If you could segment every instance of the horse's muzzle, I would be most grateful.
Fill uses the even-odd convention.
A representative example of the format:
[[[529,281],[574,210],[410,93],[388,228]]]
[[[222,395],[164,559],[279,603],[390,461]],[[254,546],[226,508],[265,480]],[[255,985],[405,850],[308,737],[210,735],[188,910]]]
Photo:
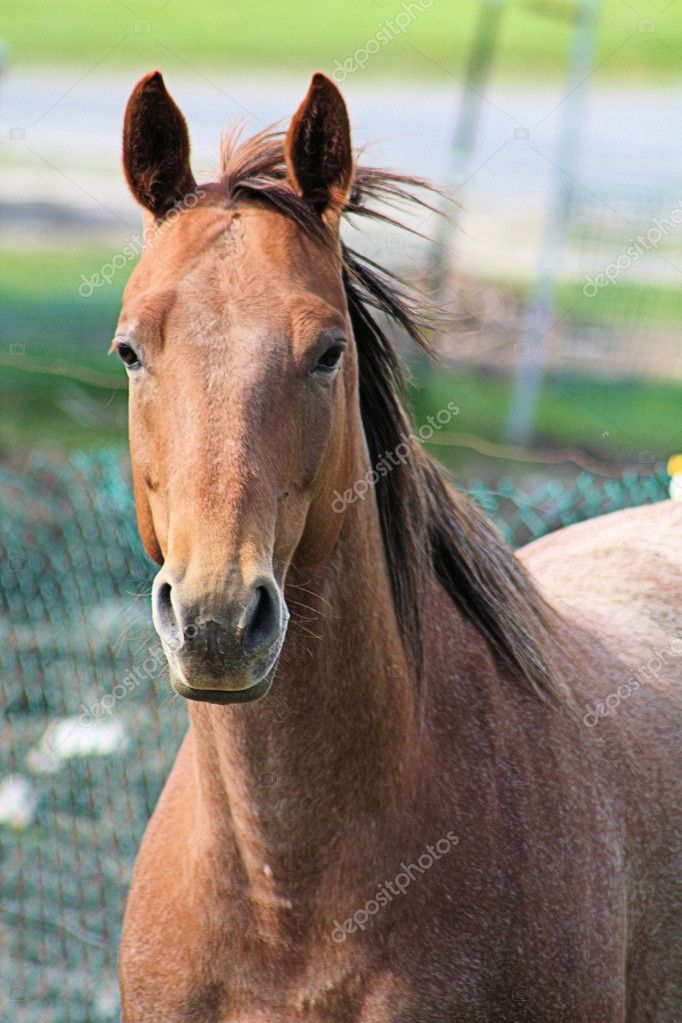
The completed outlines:
[[[248,585],[237,582],[229,586],[230,593],[221,593],[219,597],[187,592],[182,580],[174,580],[172,573],[164,567],[157,576],[152,591],[153,620],[169,662],[172,686],[177,693],[188,699],[217,703],[245,702],[260,698],[268,691],[285,636],[289,614],[278,586],[271,576],[261,575]]]

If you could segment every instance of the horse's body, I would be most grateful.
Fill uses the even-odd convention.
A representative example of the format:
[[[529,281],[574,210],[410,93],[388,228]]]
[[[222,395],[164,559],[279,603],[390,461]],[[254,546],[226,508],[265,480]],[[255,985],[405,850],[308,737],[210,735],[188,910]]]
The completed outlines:
[[[232,710],[193,707],[192,726],[142,846],[127,916],[122,966],[129,1020],[291,1023],[298,1020],[429,1021],[570,1021],[574,1023],[675,1023],[682,1012],[682,949],[679,825],[671,812],[682,804],[681,714],[671,692],[682,680],[682,563],[679,545],[682,509],[669,503],[601,519],[552,535],[528,549],[524,558],[575,613],[566,616],[568,635],[577,653],[595,667],[600,693],[574,680],[581,699],[592,706],[647,666],[652,679],[594,727],[569,719],[519,691],[494,669],[484,645],[434,586],[427,617],[427,703],[423,728],[406,722],[411,737],[404,795],[393,791],[391,754],[405,755],[389,705],[368,722],[353,695],[384,671],[383,624],[370,625],[351,557],[344,563],[356,611],[344,626],[344,661],[349,666],[342,693],[319,695],[329,677],[315,640],[310,660],[293,658],[278,674],[279,700]],[[451,850],[344,941],[331,941],[335,921],[342,923],[449,831],[460,839]],[[370,747],[390,762],[381,769],[367,753]],[[337,595],[329,587],[322,593],[341,611]]]
[[[287,211],[253,198],[235,205],[209,199],[200,209],[182,214],[159,243],[159,262],[142,266],[128,290],[123,325],[129,340],[134,327],[146,377],[130,385],[137,515],[147,549],[161,563],[154,618],[166,643],[176,689],[192,701],[191,726],[143,841],[126,912],[121,958],[124,1023],[677,1023],[682,1017],[680,688],[682,683],[682,507],[671,503],[615,515],[551,535],[523,551],[519,564],[471,508],[444,491],[425,462],[396,466],[387,478],[420,487],[421,506],[405,501],[404,531],[393,530],[380,482],[336,516],[329,502],[373,466],[386,418],[372,415],[388,392],[363,390],[372,369],[362,345],[383,342],[381,334],[363,335],[362,315],[351,316],[360,369],[350,345],[336,380],[308,404],[307,391],[296,391],[295,412],[306,426],[292,438],[287,389],[294,386],[281,366],[265,393],[252,326],[239,334],[238,360],[215,377],[224,350],[211,341],[209,377],[197,375],[199,344],[172,379],[163,401],[164,379],[196,324],[182,312],[192,290],[211,282],[197,314],[200,332],[216,329],[205,311],[218,291],[215,266],[201,263],[208,248],[227,236],[221,252],[230,286],[239,285],[239,322],[254,323],[254,300],[241,301],[253,283],[249,252],[287,269],[268,275],[267,309],[255,300],[257,316],[291,310],[285,286],[296,295],[293,346],[321,300],[344,311],[320,252]],[[156,217],[158,181],[145,192],[140,184],[143,164],[160,155],[129,151],[150,109],[176,131],[178,121],[156,76],[140,84],[130,106],[126,148],[129,180]],[[300,154],[340,113],[331,83],[317,80],[287,139],[291,177],[306,197],[305,156]],[[401,543],[411,550],[407,508],[429,534],[414,536],[428,553],[429,569],[414,583],[421,599],[416,653],[406,639],[410,616],[391,558]],[[236,632],[257,649],[257,668],[234,648],[215,594],[231,594],[257,563],[257,624],[243,610]],[[324,454],[305,456],[304,484],[290,466],[273,511],[263,481],[285,472],[288,449],[322,437]],[[272,692],[257,702],[238,705],[269,671],[263,650],[276,649],[279,660]],[[187,633],[183,608],[212,594],[211,632],[205,614],[194,617],[203,646]],[[316,161],[347,202],[333,156],[344,150],[343,139]],[[186,157],[176,174],[163,159],[165,189],[187,191]],[[316,262],[316,299],[305,299],[301,269]],[[283,619],[277,617],[280,585],[294,616],[279,647]],[[163,340],[153,340],[148,309],[163,321]],[[257,459],[264,442],[284,444],[273,459]],[[300,500],[303,511],[295,526],[284,500]],[[215,667],[212,646],[217,634],[226,668]],[[319,403],[335,400],[329,429]]]

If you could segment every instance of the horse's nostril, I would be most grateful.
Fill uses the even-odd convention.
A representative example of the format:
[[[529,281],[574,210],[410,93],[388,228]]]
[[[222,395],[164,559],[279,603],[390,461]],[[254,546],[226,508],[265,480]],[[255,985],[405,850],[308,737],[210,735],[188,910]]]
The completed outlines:
[[[175,583],[164,568],[154,583],[152,601],[154,625],[167,653],[176,667],[189,674],[199,672],[215,678],[223,678],[226,673],[246,670],[249,661],[258,662],[274,648],[286,610],[275,581],[268,576],[260,576],[248,586],[226,586],[224,593],[203,593],[199,600],[196,592],[202,592],[196,584],[183,592],[184,582]],[[194,598],[188,602],[188,593]]]
[[[171,587],[169,583],[163,581],[154,591],[154,618],[157,631],[166,644],[173,649],[178,649],[183,644],[183,638],[171,600]]]
[[[279,602],[276,590],[272,584],[264,584],[256,587],[247,614],[242,637],[242,647],[245,653],[253,655],[265,650],[272,645],[277,633],[279,622]]]

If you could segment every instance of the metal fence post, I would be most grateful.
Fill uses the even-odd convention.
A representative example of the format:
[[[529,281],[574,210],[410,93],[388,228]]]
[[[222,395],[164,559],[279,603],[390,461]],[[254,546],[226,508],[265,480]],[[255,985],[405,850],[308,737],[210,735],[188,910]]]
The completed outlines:
[[[464,87],[451,146],[451,158],[446,178],[446,194],[458,199],[475,146],[483,96],[482,90],[488,78],[496,47],[503,9],[508,5],[508,0],[482,0],[464,82]],[[435,244],[432,251],[430,278],[433,293],[442,298],[446,289],[451,259],[452,241],[456,228],[456,207],[451,207],[449,214],[440,219]]]
[[[580,141],[584,119],[586,92],[585,86],[592,70],[599,0],[578,0],[576,7],[576,23],[571,46],[565,96],[560,108],[560,120],[555,159],[557,169],[553,196],[548,214],[540,255],[538,275],[530,299],[524,326],[518,369],[514,384],[506,434],[507,441],[520,445],[526,445],[532,436],[543,373],[546,337],[552,326],[556,288],[573,202]]]

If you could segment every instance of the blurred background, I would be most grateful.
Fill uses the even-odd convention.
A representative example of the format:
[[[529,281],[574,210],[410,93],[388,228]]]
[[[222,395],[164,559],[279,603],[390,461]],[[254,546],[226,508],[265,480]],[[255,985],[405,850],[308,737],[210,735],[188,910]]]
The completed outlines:
[[[312,69],[332,74],[347,96],[356,144],[366,146],[366,160],[431,178],[458,196],[451,231],[427,218],[418,225],[439,247],[409,245],[394,232],[363,239],[377,258],[433,285],[438,277],[451,314],[451,328],[437,341],[444,365],[437,373],[416,372],[416,421],[452,399],[461,409],[451,433],[439,433],[437,454],[461,475],[494,478],[501,472],[569,473],[576,468],[564,449],[575,449],[598,467],[653,466],[682,444],[679,409],[682,232],[680,61],[682,57],[682,7],[678,0],[434,0],[270,4],[198,2],[189,18],[181,3],[119,0],[56,5],[8,0],[3,7],[4,68],[0,80],[1,363],[0,457],[13,460],[36,447],[58,453],[119,442],[125,439],[125,382],[121,369],[105,356],[140,233],[140,221],[120,170],[120,128],[126,99],[137,77],[158,66],[190,123],[195,174],[211,176],[216,166],[220,132],[238,118],[252,131],[288,119],[303,95]],[[491,445],[528,448],[527,457]],[[92,287],[89,280],[103,268],[107,279]]]
[[[140,252],[141,224],[120,169],[120,131],[126,99],[139,76],[158,67],[189,122],[196,180],[214,177],[221,132],[238,119],[251,131],[291,118],[316,68],[337,80],[348,102],[356,145],[365,147],[365,161],[429,178],[454,194],[445,219],[428,215],[411,222],[429,241],[385,229],[349,230],[348,240],[439,298],[446,312],[443,329],[432,339],[441,361],[433,366],[409,353],[415,425],[454,403],[459,412],[430,441],[431,448],[517,545],[576,519],[667,496],[667,459],[682,450],[682,289],[682,84],[682,2],[671,0],[293,0],[287,3],[156,0],[5,0],[0,25],[0,706],[0,862],[3,890],[0,941],[0,1019],[97,1022],[117,1018],[115,963],[120,915],[134,852],[185,725],[184,708],[171,699],[149,621],[147,595],[152,573],[137,540],[126,465],[126,374],[107,354],[126,280]]]

